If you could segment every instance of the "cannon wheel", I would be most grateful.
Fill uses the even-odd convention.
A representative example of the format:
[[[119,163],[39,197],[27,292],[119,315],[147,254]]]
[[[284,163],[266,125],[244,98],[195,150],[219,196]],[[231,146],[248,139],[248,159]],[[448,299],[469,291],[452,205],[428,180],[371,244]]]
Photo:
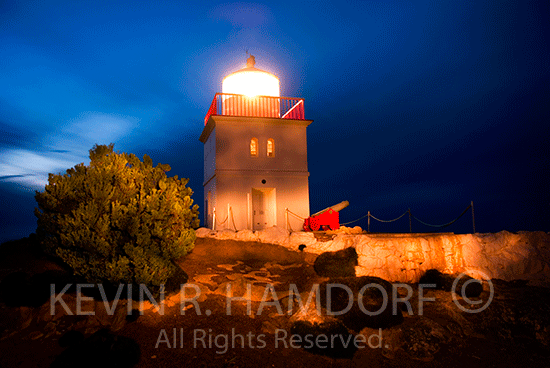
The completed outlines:
[[[312,231],[318,231],[320,229],[320,225],[319,223],[315,221],[311,221],[310,223],[310,227]]]

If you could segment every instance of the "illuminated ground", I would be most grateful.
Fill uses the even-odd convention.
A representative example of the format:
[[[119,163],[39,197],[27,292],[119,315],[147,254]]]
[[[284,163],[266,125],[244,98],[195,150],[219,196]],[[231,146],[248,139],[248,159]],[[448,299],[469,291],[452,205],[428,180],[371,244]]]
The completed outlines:
[[[495,281],[495,297],[488,309],[478,314],[465,314],[456,308],[449,293],[441,291],[429,291],[425,297],[435,297],[437,301],[425,303],[423,316],[419,316],[417,308],[413,307],[414,315],[406,318],[403,324],[381,331],[385,347],[360,349],[351,359],[334,359],[279,345],[276,349],[273,332],[277,329],[290,330],[290,317],[278,314],[275,307],[266,307],[261,315],[247,316],[245,302],[232,302],[232,316],[226,315],[226,298],[221,291],[231,281],[235,287],[235,292],[239,293],[239,287],[249,282],[253,284],[252,299],[261,299],[264,284],[274,283],[284,310],[288,299],[283,298],[290,284],[296,284],[300,291],[310,290],[312,285],[326,280],[315,275],[312,265],[315,256],[290,251],[278,246],[255,243],[198,239],[195,250],[180,265],[190,276],[189,282],[200,286],[204,292],[199,304],[203,315],[197,317],[193,307],[181,316],[179,303],[166,308],[163,316],[149,310],[135,322],[126,323],[116,334],[132,338],[140,345],[141,357],[137,367],[288,367],[487,367],[544,366],[550,358],[546,352],[550,341],[549,321],[550,303],[549,290]],[[17,331],[15,327],[26,309],[10,308],[0,303],[1,322],[0,367],[47,367],[65,350],[58,345],[58,339],[68,330],[75,328],[70,316],[62,317],[49,337],[37,308],[31,309],[32,317],[24,329]],[[0,278],[18,269],[33,273],[55,268],[53,264],[37,258],[35,254],[17,252],[8,254],[4,252],[0,261]],[[232,328],[235,334],[252,335],[252,344],[245,343],[246,347],[213,347],[193,346],[193,334],[200,330],[213,337],[225,334],[231,336]],[[80,330],[88,336],[99,327],[80,323]],[[162,330],[166,331],[171,343],[159,342]],[[73,366],[84,366],[87,357],[82,356],[80,361],[75,361]],[[260,335],[264,335],[265,348],[258,348]],[[251,302],[254,315],[258,310],[260,302]],[[365,329],[361,332],[368,337],[377,331]],[[174,328],[177,332],[176,347],[173,343]],[[485,290],[480,299],[486,300],[489,294]],[[204,315],[208,309],[212,315]]]

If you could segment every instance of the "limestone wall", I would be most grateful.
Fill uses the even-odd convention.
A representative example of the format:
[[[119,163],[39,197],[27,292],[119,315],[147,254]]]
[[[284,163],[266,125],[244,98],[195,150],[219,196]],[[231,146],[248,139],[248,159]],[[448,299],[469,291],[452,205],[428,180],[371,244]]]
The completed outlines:
[[[493,234],[378,234],[334,234],[332,240],[324,241],[317,240],[312,232],[289,232],[282,228],[275,227],[260,231],[243,230],[236,232],[229,230],[212,231],[204,228],[197,229],[197,237],[209,237],[219,239],[229,239],[277,244],[297,251],[300,244],[306,245],[304,251],[317,254],[327,251],[335,251],[354,246],[359,256],[359,266],[355,269],[358,276],[377,276],[393,282],[416,282],[425,271],[432,268],[448,273],[464,272],[473,277],[480,278],[488,277],[506,280],[528,280],[532,284],[550,286],[550,234],[542,232],[520,232],[516,234],[505,231]]]

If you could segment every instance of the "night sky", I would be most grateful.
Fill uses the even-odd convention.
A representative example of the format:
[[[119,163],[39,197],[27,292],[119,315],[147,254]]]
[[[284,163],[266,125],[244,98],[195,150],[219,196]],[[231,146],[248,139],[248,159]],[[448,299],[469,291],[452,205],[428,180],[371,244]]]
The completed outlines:
[[[88,163],[88,150],[95,144],[115,143],[115,150],[151,156],[154,162],[171,164],[171,174],[189,178],[195,202],[202,206],[203,147],[198,138],[202,130],[204,116],[224,76],[245,66],[246,50],[256,56],[256,66],[279,76],[282,96],[305,98],[305,117],[315,121],[308,127],[308,151],[310,178],[310,207],[312,213],[346,199],[351,205],[341,212],[341,222],[353,221],[369,211],[378,218],[391,220],[410,208],[414,215],[427,223],[440,224],[453,220],[474,200],[477,232],[536,230],[550,231],[550,106],[550,3],[546,1],[403,1],[375,0],[254,3],[97,1],[90,2],[0,1],[0,241],[24,237],[36,229],[34,190],[43,190],[49,172],[62,172],[80,162]],[[409,232],[408,216],[390,225],[373,222],[370,230]],[[470,212],[444,231],[461,233],[473,231]],[[433,231],[413,220],[413,232]],[[354,224],[367,228],[365,219]]]

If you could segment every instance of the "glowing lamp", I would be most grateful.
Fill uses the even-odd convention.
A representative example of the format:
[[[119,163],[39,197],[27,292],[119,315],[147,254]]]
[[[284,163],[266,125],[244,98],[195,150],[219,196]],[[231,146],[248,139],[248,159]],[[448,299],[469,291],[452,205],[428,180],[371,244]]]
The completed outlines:
[[[279,87],[279,79],[274,75],[265,71],[255,68],[255,58],[251,55],[247,60],[247,67],[228,75],[223,79],[222,86],[222,93],[236,94],[245,95],[249,97],[262,96],[271,96],[278,97],[280,96]]]
[[[251,55],[247,60],[247,66],[244,68],[225,77],[222,82],[223,104],[224,115],[245,116],[279,117],[279,100],[273,97],[280,97],[279,84],[279,79],[274,75],[268,72],[255,68],[255,58]]]
[[[267,72],[253,68],[247,68],[231,74],[224,79],[222,85],[222,93],[228,93],[245,95],[249,97],[262,96],[272,96],[279,97],[279,81],[277,77]],[[256,70],[246,70],[248,69],[254,69]]]

